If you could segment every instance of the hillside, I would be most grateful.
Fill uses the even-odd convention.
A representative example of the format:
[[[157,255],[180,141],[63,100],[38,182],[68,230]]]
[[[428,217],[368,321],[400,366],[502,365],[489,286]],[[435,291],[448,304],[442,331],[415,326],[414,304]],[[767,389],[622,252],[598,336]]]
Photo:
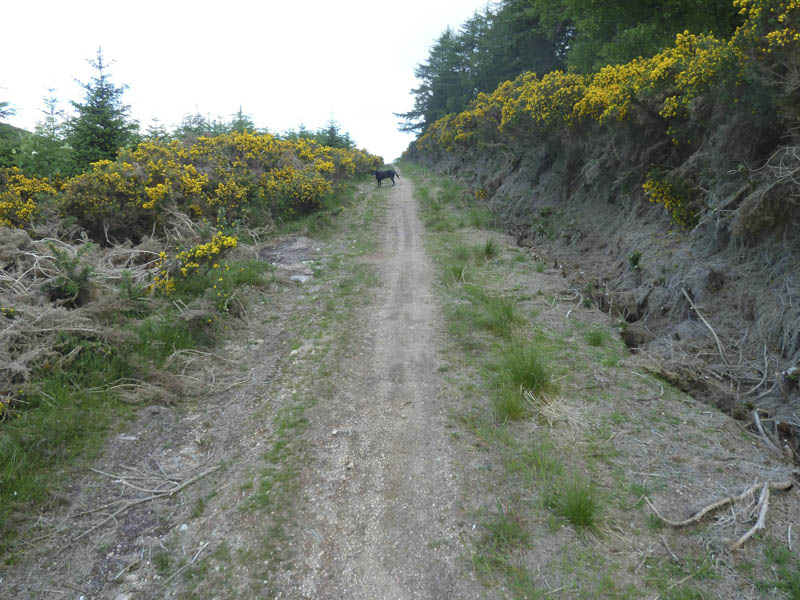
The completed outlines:
[[[465,182],[519,240],[559,267],[585,299],[615,316],[629,347],[663,361],[663,375],[675,384],[751,421],[756,406],[778,443],[797,456],[798,410],[797,369],[800,358],[800,278],[796,260],[798,245],[798,150],[797,75],[800,71],[798,9],[792,2],[736,1],[743,22],[729,38],[687,32],[678,34],[673,45],[652,56],[586,73],[554,71],[540,77],[528,72],[488,93],[479,94],[464,112],[452,114],[431,124],[405,155]]]

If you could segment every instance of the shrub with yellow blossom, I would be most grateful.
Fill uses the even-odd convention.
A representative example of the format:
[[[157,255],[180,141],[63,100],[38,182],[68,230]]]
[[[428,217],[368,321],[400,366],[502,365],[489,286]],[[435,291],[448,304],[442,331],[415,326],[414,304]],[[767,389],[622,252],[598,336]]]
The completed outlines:
[[[155,266],[155,272],[151,290],[168,296],[205,285],[205,280],[209,275],[214,281],[213,286],[214,290],[221,286],[218,281],[224,281],[224,273],[230,268],[223,260],[227,252],[238,246],[238,239],[219,230],[208,242],[197,244],[188,249],[176,252],[174,256],[170,256],[166,251],[162,251]],[[227,295],[215,299],[223,302],[227,300]],[[224,293],[220,290],[220,296]]]
[[[0,169],[0,225],[18,228],[23,228],[30,225],[39,213],[39,203],[43,200],[55,196],[57,192],[46,179],[33,178],[25,176],[17,167]]]
[[[95,239],[137,237],[150,231],[172,211],[181,211],[192,217],[214,221],[222,210],[231,223],[267,211],[275,217],[286,218],[318,208],[337,182],[352,176],[370,172],[382,160],[364,151],[350,148],[329,148],[311,140],[281,140],[271,135],[246,132],[236,132],[209,138],[201,137],[187,146],[177,140],[167,143],[150,140],[122,153],[118,161],[103,161],[93,164],[90,171],[71,179],[64,185],[60,205],[63,214],[73,216]]]
[[[663,204],[670,214],[674,222],[685,229],[689,229],[695,226],[698,221],[698,215],[689,205],[684,193],[675,185],[666,180],[649,176],[642,187],[647,195],[650,202]]]
[[[750,120],[758,130],[759,143],[775,144],[780,131],[800,130],[800,118],[797,111],[797,90],[800,79],[800,0],[731,0],[744,20],[729,39],[720,39],[709,33],[679,32],[673,44],[651,57],[641,57],[624,64],[610,65],[590,74],[554,71],[539,78],[535,73],[523,73],[514,80],[503,82],[492,93],[479,93],[463,113],[447,115],[428,126],[416,143],[416,151],[436,162],[448,154],[458,154],[466,160],[474,149],[507,147],[516,153],[527,146],[602,132],[611,133],[622,124],[630,124],[631,132],[647,134],[649,148],[658,147],[658,135],[673,143],[661,157],[665,169],[676,166],[698,147],[716,125],[738,113],[740,121]],[[699,206],[692,209],[679,189],[662,179],[648,177],[644,188],[653,202],[665,204],[675,222],[687,228],[697,223]]]
[[[320,207],[322,202],[333,190],[333,186],[330,181],[317,172],[309,171],[299,171],[292,167],[277,168],[262,176],[259,189],[259,193],[263,201],[270,204],[279,218],[290,218],[299,214],[306,214]]]

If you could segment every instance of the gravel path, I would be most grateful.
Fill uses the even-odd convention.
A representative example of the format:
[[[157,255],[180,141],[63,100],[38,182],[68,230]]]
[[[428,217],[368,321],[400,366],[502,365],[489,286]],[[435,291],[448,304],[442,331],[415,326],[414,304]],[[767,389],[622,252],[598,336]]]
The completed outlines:
[[[381,282],[374,302],[365,309],[357,337],[360,347],[353,358],[344,359],[332,401],[323,401],[309,414],[311,425],[308,436],[314,443],[311,462],[305,476],[304,503],[298,519],[300,530],[296,535],[298,563],[286,578],[287,594],[293,597],[351,599],[480,598],[478,586],[467,573],[456,506],[458,495],[453,452],[446,426],[446,408],[438,392],[440,385],[437,350],[437,336],[441,321],[432,292],[432,268],[422,244],[423,229],[410,181],[404,179],[388,192],[388,212],[381,236],[383,242],[376,261]]]

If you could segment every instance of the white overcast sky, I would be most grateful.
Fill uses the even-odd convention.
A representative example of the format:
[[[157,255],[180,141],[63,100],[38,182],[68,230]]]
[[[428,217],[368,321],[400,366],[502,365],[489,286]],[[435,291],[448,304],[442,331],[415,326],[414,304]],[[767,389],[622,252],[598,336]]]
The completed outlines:
[[[427,59],[430,47],[447,25],[456,28],[487,4],[486,0],[407,0],[403,2],[282,0],[278,2],[233,0],[204,1],[140,0],[136,2],[65,0],[50,1],[18,0],[3,3],[0,43],[0,101],[9,101],[18,112],[6,122],[29,129],[42,119],[43,98],[52,86],[64,109],[70,109],[69,100],[83,101],[83,91],[75,81],[89,81],[94,72],[87,62],[101,46],[106,60],[114,61],[109,71],[114,84],[129,86],[123,97],[143,130],[156,118],[170,129],[186,114],[195,113],[227,119],[241,107],[258,125],[277,133],[303,125],[312,130],[322,127],[333,117],[358,145],[384,157],[387,162],[399,156],[414,136],[397,132],[398,119],[392,114],[413,108],[414,67]]]

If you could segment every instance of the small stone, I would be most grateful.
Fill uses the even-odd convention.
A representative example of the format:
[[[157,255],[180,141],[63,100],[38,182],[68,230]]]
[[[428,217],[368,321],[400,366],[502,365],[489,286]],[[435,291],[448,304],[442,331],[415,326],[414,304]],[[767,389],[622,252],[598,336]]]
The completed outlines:
[[[178,528],[181,533],[183,533],[187,532],[189,528],[188,524],[184,524],[180,525],[179,528]]]
[[[331,434],[332,435],[334,436],[338,434],[338,429],[334,429]]]
[[[130,593],[126,592],[122,592],[114,596],[114,600],[131,600],[134,596]]]
[[[130,574],[125,575],[123,580],[127,583],[134,583],[138,582],[139,578],[138,574],[132,573],[128,573]]]
[[[354,463],[352,462],[350,462],[346,464],[346,469],[351,470],[354,468]]]

